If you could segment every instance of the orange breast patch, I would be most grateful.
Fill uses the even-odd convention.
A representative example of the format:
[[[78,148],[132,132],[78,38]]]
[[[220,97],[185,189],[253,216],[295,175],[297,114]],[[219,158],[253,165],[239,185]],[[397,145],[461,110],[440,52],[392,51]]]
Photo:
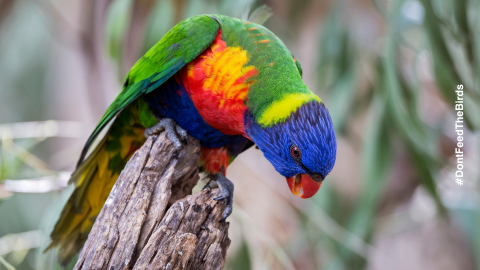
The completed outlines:
[[[239,47],[228,47],[222,39],[220,30],[213,44],[205,52],[190,63],[182,71],[182,79],[188,93],[198,111],[204,120],[210,125],[225,134],[234,135],[244,134],[243,117],[246,106],[248,90],[258,72],[254,66],[246,66],[248,59],[247,51],[243,50]]]

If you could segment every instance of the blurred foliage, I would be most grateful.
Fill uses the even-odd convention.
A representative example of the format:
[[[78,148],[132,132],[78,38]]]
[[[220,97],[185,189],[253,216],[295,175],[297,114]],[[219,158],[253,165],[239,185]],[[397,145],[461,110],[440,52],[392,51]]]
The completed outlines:
[[[229,250],[226,269],[251,269],[259,258],[264,269],[390,269],[393,260],[376,246],[388,228],[395,232],[395,226],[419,226],[424,223],[404,218],[408,205],[414,205],[419,196],[433,205],[429,213],[439,219],[457,224],[468,243],[463,251],[467,259],[476,258],[476,268],[480,270],[480,220],[478,172],[470,173],[469,197],[465,189],[452,190],[463,199],[451,204],[444,187],[453,181],[455,136],[454,131],[456,90],[458,84],[464,84],[465,116],[468,126],[464,136],[470,141],[469,157],[474,165],[480,151],[480,33],[480,2],[476,0],[407,0],[337,1],[171,0],[52,1],[10,0],[0,2],[0,123],[65,119],[83,122],[88,127],[92,127],[112,97],[108,95],[106,79],[113,69],[114,91],[118,91],[125,75],[134,62],[180,20],[199,14],[216,13],[262,22],[282,39],[302,64],[307,85],[321,97],[329,108],[339,140],[339,158],[334,171],[317,196],[300,204],[292,199],[283,199],[296,210],[291,222],[299,225],[296,232],[287,242],[265,230],[237,201],[232,219],[240,228],[235,246]],[[0,182],[0,241],[9,235],[32,231],[42,234],[41,243],[27,249],[15,248],[0,256],[0,269],[8,269],[8,263],[17,269],[63,269],[56,263],[53,252],[42,253],[49,241],[48,235],[72,189],[36,194],[4,192]],[[56,161],[63,161],[71,170],[83,142],[61,137],[14,138],[5,124],[0,130],[0,179],[25,179],[56,175],[65,168]],[[263,255],[251,240],[257,238],[269,250]],[[80,112],[69,110],[68,105],[86,100]],[[344,148],[350,149],[351,156],[340,151]],[[60,62],[67,58],[71,61],[61,67]],[[384,226],[385,219],[395,225]],[[348,177],[337,171],[349,171]],[[358,188],[351,190],[355,183],[358,178]],[[72,81],[74,74],[82,79]],[[73,269],[74,261],[66,268]]]

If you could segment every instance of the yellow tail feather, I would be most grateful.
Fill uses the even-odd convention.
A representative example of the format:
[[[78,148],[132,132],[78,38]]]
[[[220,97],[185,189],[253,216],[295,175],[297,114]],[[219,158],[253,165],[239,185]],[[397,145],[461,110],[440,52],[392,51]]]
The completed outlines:
[[[65,206],[59,218],[51,235],[52,241],[47,250],[55,246],[58,246],[58,258],[61,264],[66,265],[70,260],[81,248],[85,242],[91,229],[122,169],[133,154],[145,142],[144,133],[144,127],[139,123],[137,110],[132,107],[119,114],[112,126],[105,136],[94,150],[80,166],[75,171],[72,175],[70,182],[75,184],[75,189]]]

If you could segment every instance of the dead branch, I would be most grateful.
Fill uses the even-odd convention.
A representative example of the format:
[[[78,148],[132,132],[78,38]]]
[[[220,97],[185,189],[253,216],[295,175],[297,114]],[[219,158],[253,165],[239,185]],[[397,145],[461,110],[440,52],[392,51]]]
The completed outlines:
[[[176,156],[171,141],[163,133],[148,138],[144,145],[134,154],[119,177],[94,225],[84,246],[74,269],[103,269],[107,270],[132,269],[221,269],[224,264],[226,252],[230,243],[228,236],[228,223],[219,223],[225,204],[212,199],[218,196],[218,190],[205,190],[198,194],[188,196],[199,179],[197,166],[200,153],[200,144],[190,136],[187,143]]]

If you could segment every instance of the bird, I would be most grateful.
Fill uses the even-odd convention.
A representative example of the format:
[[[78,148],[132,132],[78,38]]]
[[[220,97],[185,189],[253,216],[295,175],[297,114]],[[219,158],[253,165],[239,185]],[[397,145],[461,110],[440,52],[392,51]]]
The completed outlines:
[[[211,180],[205,187],[219,187],[221,192],[217,200],[224,200],[226,205],[220,222],[225,221],[232,211],[234,185],[226,176],[227,168],[231,161],[243,151],[255,144],[278,172],[286,178],[287,185],[293,194],[306,199],[316,194],[324,180],[334,167],[337,147],[335,131],[330,114],[321,99],[306,86],[302,79],[302,68],[299,62],[276,35],[263,26],[243,20],[221,15],[200,15],[181,21],[166,34],[146,54],[137,61],[126,76],[122,90],[108,108],[86,142],[70,181],[75,185],[75,189],[66,204],[51,234],[51,247],[58,246],[58,260],[65,265],[81,249],[116,180],[129,159],[143,144],[148,136],[165,131],[176,149],[180,149],[188,134],[200,142],[201,148],[199,167]]]

